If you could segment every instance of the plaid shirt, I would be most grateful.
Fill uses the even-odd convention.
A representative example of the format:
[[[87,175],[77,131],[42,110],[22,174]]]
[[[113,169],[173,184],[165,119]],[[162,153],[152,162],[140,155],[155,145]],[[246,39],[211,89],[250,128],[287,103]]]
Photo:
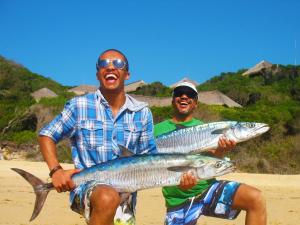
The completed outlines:
[[[157,152],[153,135],[153,121],[151,112],[146,103],[140,102],[126,94],[126,102],[121,108],[117,116],[113,117],[112,111],[99,89],[94,93],[74,98],[67,102],[62,112],[49,124],[40,131],[39,135],[43,136],[47,136],[53,139],[55,143],[66,137],[70,138],[71,142],[72,158],[76,168],[87,168],[99,163],[104,162],[116,158],[121,154],[118,144],[126,147],[135,154],[150,153],[155,153]]]

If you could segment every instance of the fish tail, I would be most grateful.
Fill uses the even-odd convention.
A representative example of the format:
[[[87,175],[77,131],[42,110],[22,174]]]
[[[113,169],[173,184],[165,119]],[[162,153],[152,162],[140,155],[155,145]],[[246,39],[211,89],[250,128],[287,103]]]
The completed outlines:
[[[31,174],[21,169],[15,168],[11,168],[12,170],[16,172],[20,175],[31,184],[34,190],[36,197],[34,208],[30,221],[34,220],[39,214],[44,204],[48,194],[51,189],[53,189],[53,184],[51,183],[46,183],[42,181],[42,180]]]

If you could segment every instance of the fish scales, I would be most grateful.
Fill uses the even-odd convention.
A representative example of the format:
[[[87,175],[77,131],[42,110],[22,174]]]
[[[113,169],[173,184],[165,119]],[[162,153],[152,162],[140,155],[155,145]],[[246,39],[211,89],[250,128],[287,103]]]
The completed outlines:
[[[119,160],[119,166],[117,167],[116,165],[108,163],[104,166],[98,167],[97,166],[86,169],[84,173],[76,175],[74,175],[73,180],[77,186],[90,180],[96,180],[101,183],[105,183],[110,185],[116,188],[120,191],[125,191],[130,192],[142,189],[161,186],[160,180],[164,181],[163,184],[168,185],[173,185],[178,184],[180,179],[181,173],[174,173],[174,171],[169,171],[167,167],[173,166],[177,166],[191,164],[191,162],[186,156],[182,157],[182,155],[150,155],[152,156],[146,155],[143,157],[135,157],[123,158]]]

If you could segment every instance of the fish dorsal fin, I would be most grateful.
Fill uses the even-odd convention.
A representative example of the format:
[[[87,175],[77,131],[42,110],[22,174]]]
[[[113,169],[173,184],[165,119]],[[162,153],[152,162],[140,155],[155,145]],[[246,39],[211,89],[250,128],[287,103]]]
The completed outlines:
[[[229,127],[225,127],[227,128],[217,129],[212,131],[211,134],[225,134],[226,132],[227,131],[231,128]]]
[[[184,129],[187,128],[187,127],[181,124],[175,124],[176,130]]]
[[[117,146],[120,148],[121,152],[120,157],[129,157],[134,155],[134,153],[133,153],[124,146],[120,145]]]
[[[168,167],[167,170],[175,172],[186,172],[195,168],[196,167],[188,166],[171,166],[173,167]]]

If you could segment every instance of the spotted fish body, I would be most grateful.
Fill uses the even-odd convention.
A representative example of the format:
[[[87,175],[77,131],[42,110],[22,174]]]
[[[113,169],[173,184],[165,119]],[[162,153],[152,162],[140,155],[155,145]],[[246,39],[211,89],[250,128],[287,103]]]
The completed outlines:
[[[119,158],[99,164],[83,170],[78,173],[73,175],[72,179],[76,186],[92,180],[112,186],[119,192],[132,192],[144,189],[164,186],[177,185],[180,183],[180,179],[183,173],[190,171],[192,171],[197,179],[207,179],[225,174],[234,171],[235,167],[231,162],[197,154],[191,155],[174,153],[176,154],[170,154],[136,155],[128,157]],[[45,183],[41,180],[33,175],[23,170],[15,168],[11,168],[22,176],[33,186],[36,197],[35,207],[30,221],[37,217],[41,210],[46,199],[48,192],[54,188],[52,183]]]
[[[156,139],[156,145],[159,153],[196,153],[205,151],[217,148],[219,139],[220,137],[224,137],[228,139],[233,140],[238,143],[245,141],[258,136],[268,131],[270,127],[266,124],[262,123],[247,122],[225,121],[218,122],[208,123],[191,127],[176,130],[172,132],[158,136]]]

